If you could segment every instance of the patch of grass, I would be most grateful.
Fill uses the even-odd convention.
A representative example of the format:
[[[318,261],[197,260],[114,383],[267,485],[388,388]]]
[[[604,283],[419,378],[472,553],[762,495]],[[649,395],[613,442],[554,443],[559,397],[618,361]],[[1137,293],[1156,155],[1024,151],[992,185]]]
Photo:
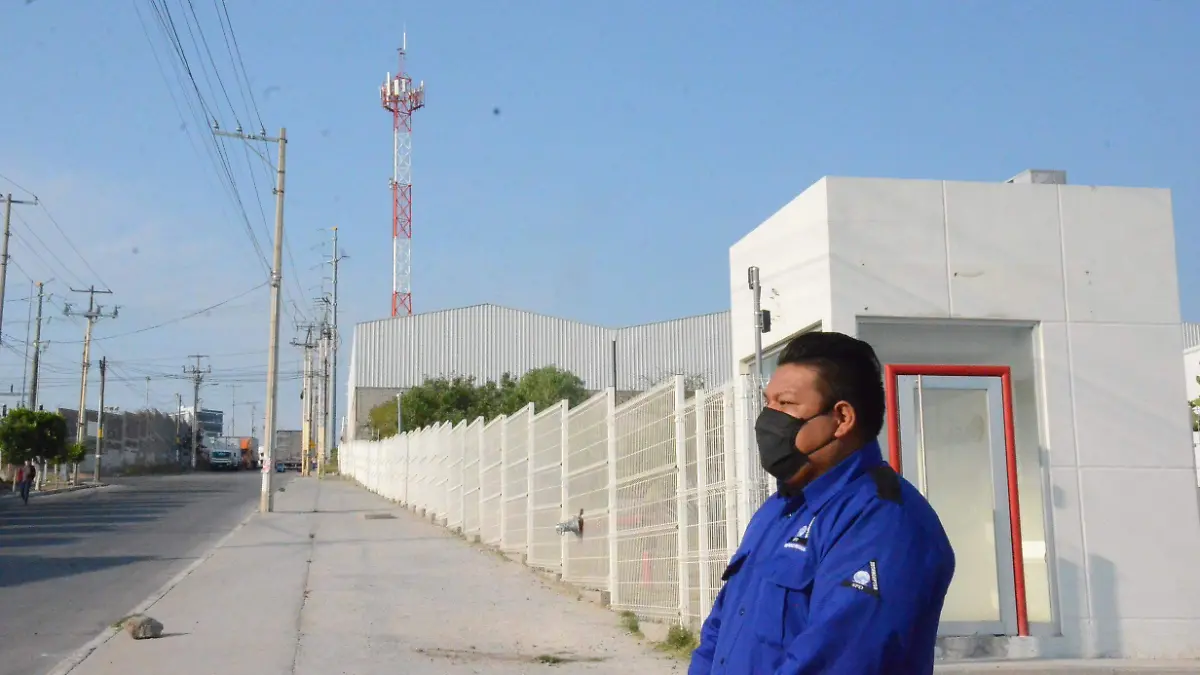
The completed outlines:
[[[120,629],[124,627],[125,622],[134,617],[138,615],[132,614],[122,617],[110,625],[110,627],[116,629]]]
[[[323,474],[327,477],[335,477],[339,475],[338,464],[336,460],[325,463],[323,470]]]
[[[656,649],[676,658],[683,659],[690,658],[691,654],[699,645],[697,636],[690,630],[680,625],[674,625],[669,628],[666,639],[656,645]]]
[[[638,617],[634,612],[626,610],[619,613],[620,621],[620,625],[630,634],[640,638],[643,634],[640,629],[640,623]]]
[[[568,659],[550,654],[543,654],[535,657],[534,661],[538,663],[544,664],[557,665],[567,663]]]

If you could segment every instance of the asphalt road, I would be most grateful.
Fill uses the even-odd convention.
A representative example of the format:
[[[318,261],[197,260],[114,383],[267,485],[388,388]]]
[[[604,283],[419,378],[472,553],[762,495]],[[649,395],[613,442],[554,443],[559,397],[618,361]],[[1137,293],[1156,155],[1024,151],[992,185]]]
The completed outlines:
[[[257,507],[261,475],[257,472],[204,474],[118,479],[109,487],[32,498],[27,506],[11,496],[0,496],[0,675],[41,675],[137,605],[222,538]],[[288,479],[277,474],[275,486],[285,485]]]

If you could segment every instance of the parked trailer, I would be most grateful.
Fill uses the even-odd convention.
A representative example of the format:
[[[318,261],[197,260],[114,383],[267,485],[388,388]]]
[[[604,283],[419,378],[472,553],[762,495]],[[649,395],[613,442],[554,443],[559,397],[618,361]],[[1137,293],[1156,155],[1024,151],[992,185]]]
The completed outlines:
[[[240,453],[242,468],[253,470],[260,468],[259,457],[259,444],[257,438],[251,437],[241,437],[239,441]]]
[[[302,436],[300,430],[276,430],[275,443],[273,450],[273,459],[276,465],[276,469],[300,471],[301,462]]]

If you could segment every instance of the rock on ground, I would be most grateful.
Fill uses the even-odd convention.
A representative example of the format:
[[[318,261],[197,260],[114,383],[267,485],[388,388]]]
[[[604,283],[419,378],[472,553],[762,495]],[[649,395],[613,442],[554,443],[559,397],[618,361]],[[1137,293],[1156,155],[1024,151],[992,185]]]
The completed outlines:
[[[138,640],[160,638],[163,632],[163,624],[160,622],[150,617],[142,615],[134,615],[125,619],[123,626],[133,639]]]

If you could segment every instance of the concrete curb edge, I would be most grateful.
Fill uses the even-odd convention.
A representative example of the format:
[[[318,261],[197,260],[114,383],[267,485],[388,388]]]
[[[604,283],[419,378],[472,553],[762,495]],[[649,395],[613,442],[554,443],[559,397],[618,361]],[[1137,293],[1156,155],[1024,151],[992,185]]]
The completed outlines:
[[[258,513],[258,507],[254,506],[250,511],[235,527],[212,546],[208,550],[126,614],[126,616],[145,613],[186,578],[206,562]],[[47,675],[67,675],[80,665],[100,647],[121,632],[120,627],[108,627],[57,664]]]
[[[31,492],[31,498],[42,498],[71,493],[86,490],[112,487],[111,484],[103,483],[99,484],[89,484],[56,489],[45,491]],[[5,498],[11,498],[16,499],[18,495],[7,490],[0,494],[0,499]]]

